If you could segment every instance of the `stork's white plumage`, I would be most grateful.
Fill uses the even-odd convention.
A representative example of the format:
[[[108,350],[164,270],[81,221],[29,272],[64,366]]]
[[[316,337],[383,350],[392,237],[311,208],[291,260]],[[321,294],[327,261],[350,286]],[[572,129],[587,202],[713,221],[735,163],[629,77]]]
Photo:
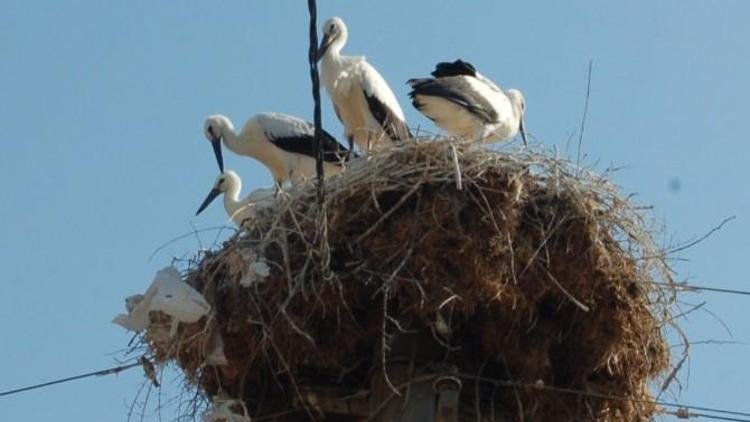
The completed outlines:
[[[341,18],[334,17],[325,22],[323,29],[324,35],[318,52],[321,63],[321,76],[326,90],[331,98],[337,116],[343,124],[350,148],[355,141],[364,151],[377,150],[389,145],[396,141],[406,140],[412,137],[406,123],[404,114],[393,92],[378,71],[366,61],[365,56],[347,56],[340,54],[348,38],[348,29]]]
[[[297,182],[315,177],[316,171],[314,140],[314,125],[300,118],[278,113],[261,113],[249,119],[238,135],[230,119],[222,115],[208,116],[204,127],[205,135],[212,144],[220,170],[224,172],[221,148],[222,141],[228,149],[238,154],[253,157],[265,165],[270,171],[279,187],[286,181]],[[344,161],[348,159],[348,150],[327,132],[321,131],[321,138],[324,154],[324,175],[328,176],[340,172],[343,168]]]
[[[240,195],[242,184],[240,177],[233,170],[227,170],[218,176],[211,190],[197,211],[196,215],[200,214],[215,198],[222,194],[224,195],[224,206],[227,214],[237,226],[242,227],[244,223],[251,220],[256,214],[259,209],[271,205],[274,201],[274,191],[266,189],[260,189],[255,191],[245,198],[240,200]]]
[[[452,135],[488,142],[504,141],[513,137],[520,131],[525,145],[526,135],[524,127],[525,101],[523,94],[519,90],[513,89],[503,90],[493,82],[476,71],[473,65],[460,59],[453,62],[438,63],[432,74],[433,78],[408,80],[412,90],[409,94],[415,107],[423,114]]]

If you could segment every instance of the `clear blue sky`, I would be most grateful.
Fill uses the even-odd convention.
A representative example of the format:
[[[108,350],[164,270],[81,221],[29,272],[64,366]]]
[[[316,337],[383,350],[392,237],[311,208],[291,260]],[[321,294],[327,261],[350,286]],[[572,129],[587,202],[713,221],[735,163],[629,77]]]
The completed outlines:
[[[108,367],[114,363],[112,353],[124,347],[131,336],[109,321],[123,309],[123,298],[146,288],[157,269],[199,248],[194,237],[173,244],[149,261],[149,255],[160,245],[196,227],[210,227],[226,221],[218,204],[196,219],[193,215],[217,174],[216,165],[201,131],[204,117],[221,111],[239,124],[258,111],[278,111],[311,118],[312,108],[307,67],[307,11],[305,1],[130,2],[5,0],[0,5],[0,131],[4,151],[0,155],[0,319],[0,390]],[[685,241],[703,233],[730,214],[738,218],[704,243],[681,254],[679,276],[698,284],[747,290],[746,264],[750,253],[750,195],[746,186],[749,149],[745,131],[750,93],[749,2],[692,0],[513,2],[493,0],[462,2],[325,0],[320,8],[321,19],[340,14],[351,28],[347,53],[366,55],[392,85],[413,126],[433,127],[407,103],[405,79],[427,75],[436,61],[465,58],[503,86],[523,89],[528,103],[527,127],[542,143],[564,149],[581,120],[588,60],[594,61],[590,107],[583,147],[588,162],[629,166],[615,175],[617,182],[643,205],[653,205],[657,224],[664,224],[663,241]],[[0,420],[122,421],[143,375],[137,370],[115,377],[97,378],[0,399]],[[688,370],[681,372],[686,387],[679,398],[683,402],[750,411],[747,398],[750,376],[747,345],[695,345]],[[750,342],[747,297],[706,294],[683,296],[692,303],[708,302],[706,306],[724,320],[737,341]],[[683,324],[692,341],[729,339],[722,326],[706,313],[696,312]],[[258,163],[227,154],[227,167],[238,170],[246,189],[270,184],[270,178]],[[324,120],[331,133],[341,134],[326,97]]]

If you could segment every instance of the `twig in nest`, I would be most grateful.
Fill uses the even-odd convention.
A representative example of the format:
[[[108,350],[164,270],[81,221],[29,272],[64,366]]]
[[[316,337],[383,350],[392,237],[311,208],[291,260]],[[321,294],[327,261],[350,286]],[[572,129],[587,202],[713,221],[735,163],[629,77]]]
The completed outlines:
[[[387,292],[391,282],[395,279],[405,265],[407,263],[413,252],[413,247],[409,247],[404,256],[394,270],[390,275],[383,283],[371,296],[374,297],[381,292]],[[418,281],[417,284],[418,286],[424,297],[424,292],[419,285]]]
[[[309,334],[305,332],[300,328],[296,324],[288,314],[285,307],[280,311],[285,317],[286,320],[294,331],[311,343],[312,345],[316,345],[314,338]]]
[[[195,229],[189,233],[184,234],[174,238],[156,248],[148,257],[147,262],[150,262],[153,257],[165,248],[183,239],[193,236],[197,236],[197,234],[210,231],[220,231],[226,229],[237,233],[239,232],[236,228],[224,225],[218,226],[208,227],[203,229],[195,230]]]
[[[393,206],[375,222],[372,226],[356,239],[354,241],[355,244],[360,242],[367,237],[377,228],[392,214],[402,206],[406,201],[410,197],[421,187],[421,183],[416,183],[408,192],[401,197],[397,203]]]
[[[681,318],[686,317],[690,314],[700,309],[708,303],[704,301],[696,305],[692,305],[691,308],[678,314],[672,316],[668,319],[664,321],[663,320],[663,324],[670,324]]]
[[[450,147],[452,154],[453,163],[455,171],[456,183],[456,187],[459,191],[463,190],[461,170],[458,159],[458,155],[457,150],[454,144],[451,144]]]
[[[384,381],[395,394],[400,396],[401,394],[392,383],[387,372],[387,351],[388,347],[387,342],[387,324],[388,318],[387,309],[389,290],[387,287],[383,292],[383,313],[381,339],[381,363]]]
[[[690,344],[685,333],[675,324],[671,324],[676,330],[678,334],[682,337],[684,349],[679,361],[665,379],[660,388],[658,395],[656,396],[656,400],[659,400],[661,396],[666,390],[675,378],[677,374],[687,360],[689,355],[688,350],[689,352]]]
[[[279,360],[284,367],[286,372],[298,398],[303,405],[305,412],[307,413],[311,420],[316,421],[319,419],[313,414],[305,403],[304,397],[297,383],[291,370],[278,347],[270,336],[268,336],[268,340],[272,347],[275,351]]]
[[[585,312],[589,312],[590,308],[581,302],[577,299],[569,292],[562,285],[549,271],[547,268],[544,268],[545,272],[553,283],[578,307]]]
[[[685,250],[694,246],[705,240],[717,231],[721,230],[724,225],[729,222],[735,219],[737,217],[733,214],[732,216],[725,218],[720,224],[713,228],[707,233],[699,238],[693,241],[686,244],[667,251],[666,254],[669,255]]]
[[[449,351],[456,351],[461,350],[461,346],[452,346],[441,339],[441,335],[435,324],[430,324],[430,328],[432,336],[434,341],[444,348]]]
[[[576,166],[579,167],[580,163],[582,144],[584,133],[587,114],[589,103],[590,95],[591,79],[593,60],[590,60],[589,62],[587,78],[587,84],[584,108],[579,136],[577,153]]]
[[[416,330],[408,330],[402,326],[398,320],[394,318],[389,315],[387,315],[388,320],[395,326],[396,326],[397,330],[404,334],[415,334],[419,332]]]
[[[562,225],[568,219],[564,218],[560,218],[557,223],[552,229],[548,231],[544,239],[536,249],[521,272],[516,277],[521,278],[532,265],[541,251],[546,245],[553,235]]]
[[[454,293],[450,292],[448,293],[451,293],[451,296],[450,296],[439,304],[438,308],[441,309],[448,304],[453,301],[457,299],[459,300],[462,298]]]

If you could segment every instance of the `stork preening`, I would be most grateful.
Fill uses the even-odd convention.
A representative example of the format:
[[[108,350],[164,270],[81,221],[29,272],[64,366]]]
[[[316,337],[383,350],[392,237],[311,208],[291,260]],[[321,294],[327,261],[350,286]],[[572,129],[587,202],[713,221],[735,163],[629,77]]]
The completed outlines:
[[[504,141],[512,138],[520,131],[524,144],[528,144],[524,127],[525,99],[520,90],[512,89],[503,90],[490,80],[477,72],[473,65],[460,59],[453,62],[438,63],[432,74],[433,78],[419,79],[412,79],[407,82],[413,88],[409,95],[415,108],[451,135],[480,141],[485,143]]]
[[[224,207],[227,214],[238,227],[242,227],[245,222],[250,220],[255,214],[257,206],[265,206],[273,202],[275,196],[267,190],[258,190],[244,199],[240,199],[240,195],[242,184],[240,177],[233,170],[227,170],[218,176],[212,188],[195,214],[198,215],[210,205],[219,195],[223,194]]]
[[[270,170],[279,189],[284,182],[290,181],[294,183],[316,177],[316,167],[314,141],[314,125],[300,118],[278,113],[261,113],[249,119],[238,135],[231,121],[223,115],[209,116],[205,122],[205,135],[212,145],[220,171],[224,171],[221,143],[237,154],[253,157],[262,163]],[[321,136],[324,164],[324,175],[328,176],[342,171],[344,163],[348,158],[349,151],[327,132],[322,131]]]
[[[345,133],[351,149],[355,142],[364,151],[376,151],[391,144],[395,141],[402,141],[412,137],[406,123],[404,114],[393,92],[378,71],[366,61],[365,56],[347,56],[340,54],[348,38],[347,28],[342,18],[334,17],[325,22],[323,29],[323,37],[318,52],[318,58],[321,62],[321,77],[327,92],[330,96],[337,116],[344,126]]]

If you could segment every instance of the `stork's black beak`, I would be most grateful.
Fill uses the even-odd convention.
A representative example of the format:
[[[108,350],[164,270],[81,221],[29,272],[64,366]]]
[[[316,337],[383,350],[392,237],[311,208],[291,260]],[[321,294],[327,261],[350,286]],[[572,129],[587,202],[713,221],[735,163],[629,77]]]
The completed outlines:
[[[326,33],[321,41],[321,42],[317,50],[317,60],[319,61],[323,57],[330,45],[332,41],[332,37],[331,39]]]
[[[528,146],[527,142],[527,138],[526,134],[524,121],[522,117],[520,120],[519,132],[520,131],[522,138],[524,146],[526,147]]]
[[[195,215],[197,216],[199,214],[217,197],[222,193],[220,190],[214,187],[209,193],[203,202],[200,206]]]
[[[215,138],[210,141],[221,173],[225,172],[224,171],[224,166],[222,153],[221,142],[221,138]]]

